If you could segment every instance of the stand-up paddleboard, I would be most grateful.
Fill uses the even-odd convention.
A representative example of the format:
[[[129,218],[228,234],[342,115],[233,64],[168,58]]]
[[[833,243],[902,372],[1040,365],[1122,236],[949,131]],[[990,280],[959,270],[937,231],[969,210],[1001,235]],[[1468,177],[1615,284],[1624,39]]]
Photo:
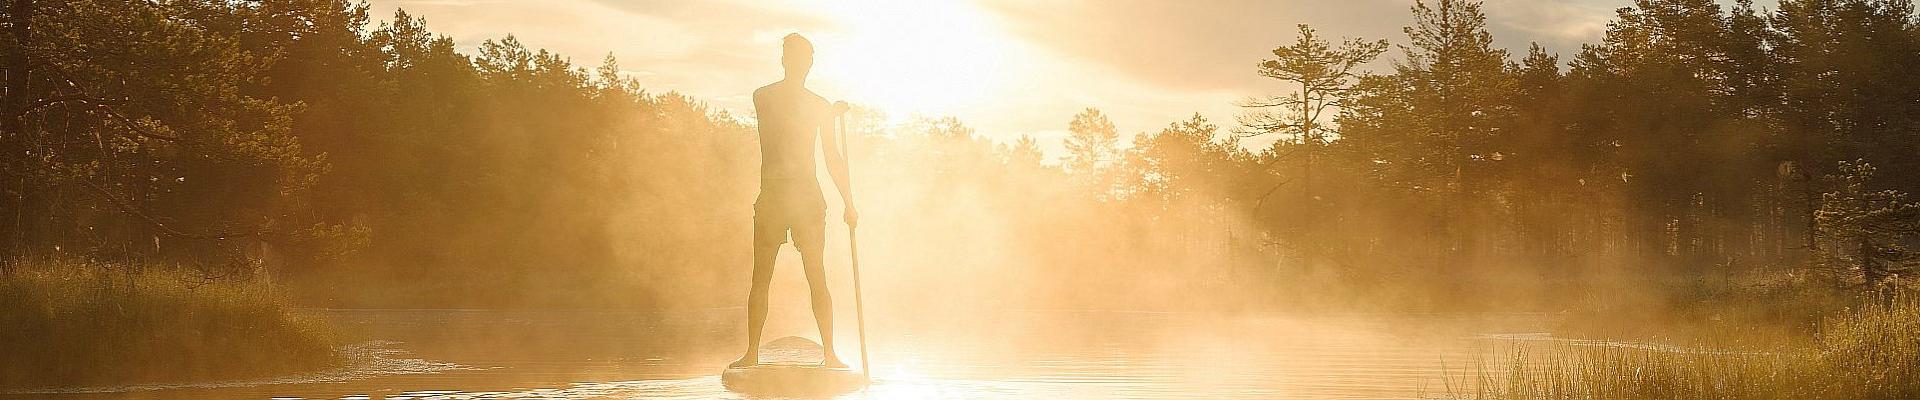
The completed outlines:
[[[820,345],[809,339],[797,337],[784,337],[762,345],[759,355],[760,364],[746,367],[729,367],[722,374],[721,379],[724,386],[729,390],[742,393],[758,395],[787,396],[826,395],[850,392],[865,387],[868,382],[860,371],[850,368],[828,368],[819,364],[824,353]]]

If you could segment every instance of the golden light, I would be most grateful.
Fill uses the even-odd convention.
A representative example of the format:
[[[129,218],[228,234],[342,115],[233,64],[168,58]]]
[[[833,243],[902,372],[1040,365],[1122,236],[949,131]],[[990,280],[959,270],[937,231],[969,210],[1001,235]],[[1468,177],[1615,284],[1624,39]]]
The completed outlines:
[[[829,2],[810,7],[835,23],[838,29],[815,36],[818,50],[814,75],[825,95],[884,110],[896,121],[911,114],[952,115],[1006,93],[1010,75],[1016,71],[1015,39],[1004,31],[995,17],[967,1],[900,1],[870,0]]]

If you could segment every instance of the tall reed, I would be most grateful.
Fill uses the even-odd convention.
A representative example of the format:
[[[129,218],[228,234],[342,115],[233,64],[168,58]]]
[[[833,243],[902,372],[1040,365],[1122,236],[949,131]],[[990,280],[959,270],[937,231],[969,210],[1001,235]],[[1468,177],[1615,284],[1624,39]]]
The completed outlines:
[[[259,277],[212,277],[187,269],[106,264],[74,260],[38,260],[21,262],[0,276],[0,388],[17,390],[261,377],[325,367],[337,361],[332,335],[321,323],[297,315],[291,307],[269,292],[268,281]]]
[[[1591,341],[1563,341],[1543,343],[1512,342],[1479,360],[1462,373],[1448,375],[1443,398],[1496,400],[1567,399],[1701,399],[1705,400],[1822,399],[1920,399],[1920,295],[1904,290],[1873,295],[1850,308],[1825,316],[1812,344],[1759,351],[1733,351],[1710,345],[1682,347]]]

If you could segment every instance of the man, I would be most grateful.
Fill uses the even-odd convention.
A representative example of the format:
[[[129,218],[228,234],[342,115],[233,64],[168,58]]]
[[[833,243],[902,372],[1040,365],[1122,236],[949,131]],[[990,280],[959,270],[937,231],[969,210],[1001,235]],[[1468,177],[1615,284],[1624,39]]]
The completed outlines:
[[[767,311],[767,295],[778,250],[790,233],[794,244],[801,256],[806,277],[811,290],[811,306],[824,347],[823,365],[834,368],[845,368],[834,352],[832,304],[823,264],[824,233],[826,205],[816,174],[813,148],[816,142],[825,155],[827,167],[844,205],[844,221],[851,227],[857,225],[857,213],[853,205],[845,155],[841,154],[832,127],[833,121],[848,109],[844,101],[831,104],[803,86],[813,64],[813,46],[808,40],[796,33],[783,38],[784,79],[755,90],[753,100],[759,131],[762,160],[760,193],[754,205],[754,262],[748,308],[747,353],[730,366],[750,366],[758,363],[758,352]]]

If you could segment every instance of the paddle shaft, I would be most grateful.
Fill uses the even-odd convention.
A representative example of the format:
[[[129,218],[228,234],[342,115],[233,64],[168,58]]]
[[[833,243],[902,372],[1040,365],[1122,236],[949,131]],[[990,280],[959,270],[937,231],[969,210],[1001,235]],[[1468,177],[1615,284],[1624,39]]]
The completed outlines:
[[[865,338],[864,310],[859,265],[857,238],[857,227],[849,225],[849,239],[851,266],[854,284],[856,307],[856,320],[863,378],[871,382],[870,366]],[[846,127],[845,114],[837,117],[840,140],[840,149],[843,162],[848,164],[846,180],[851,187],[850,155],[848,153],[848,138],[846,134]],[[853,192],[849,187],[848,193]],[[851,205],[851,199],[847,203]]]

